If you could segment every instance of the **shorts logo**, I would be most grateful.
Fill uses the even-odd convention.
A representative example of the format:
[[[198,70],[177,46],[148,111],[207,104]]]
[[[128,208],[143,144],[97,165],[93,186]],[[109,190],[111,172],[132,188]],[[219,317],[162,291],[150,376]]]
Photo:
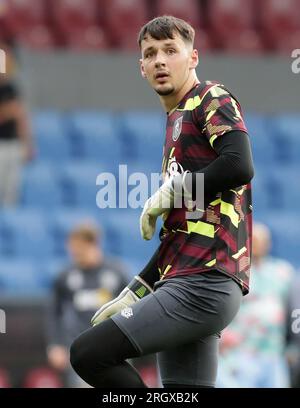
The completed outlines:
[[[133,313],[132,308],[128,307],[127,307],[121,311],[121,315],[126,318],[128,319],[133,316]]]
[[[173,129],[172,138],[174,142],[177,141],[180,135],[182,128],[182,124],[183,116],[181,116],[174,122]]]

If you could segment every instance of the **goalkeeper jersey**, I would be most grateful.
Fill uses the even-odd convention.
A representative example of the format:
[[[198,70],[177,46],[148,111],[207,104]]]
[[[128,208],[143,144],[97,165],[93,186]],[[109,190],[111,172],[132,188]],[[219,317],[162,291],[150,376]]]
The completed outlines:
[[[196,210],[188,205],[171,210],[160,232],[161,243],[159,248],[158,265],[161,279],[203,272],[214,269],[229,275],[239,283],[245,295],[249,289],[249,278],[251,254],[252,220],[251,183],[226,191],[221,191],[214,196],[205,196],[204,207],[197,218],[186,217],[189,212]],[[162,168],[163,177],[170,177],[188,170],[192,172],[200,170],[210,164],[218,156],[213,147],[216,139],[228,132],[236,130],[247,132],[239,102],[221,83],[207,81],[196,84],[184,97],[174,110],[168,113]]]

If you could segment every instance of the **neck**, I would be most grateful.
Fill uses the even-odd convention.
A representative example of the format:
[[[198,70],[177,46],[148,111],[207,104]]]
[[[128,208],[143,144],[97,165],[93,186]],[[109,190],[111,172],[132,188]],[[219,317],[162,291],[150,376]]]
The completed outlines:
[[[199,81],[195,72],[194,70],[189,76],[181,88],[177,92],[170,95],[159,95],[160,101],[164,109],[167,113],[173,110],[180,102],[183,98]]]

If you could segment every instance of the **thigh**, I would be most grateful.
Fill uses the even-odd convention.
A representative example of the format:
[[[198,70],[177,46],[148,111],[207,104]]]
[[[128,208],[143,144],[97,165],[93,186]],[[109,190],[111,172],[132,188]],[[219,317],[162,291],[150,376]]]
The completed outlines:
[[[184,291],[182,292],[171,282],[161,287],[151,294],[112,317],[112,319],[129,339],[141,355],[148,354],[197,342],[221,331],[227,323],[229,317],[231,321],[232,314],[235,314],[240,303],[241,291],[237,285],[231,279],[225,282],[232,290],[225,295],[219,292],[212,292],[203,288],[199,288],[198,295],[196,301],[191,302],[189,293]]]
[[[198,341],[158,353],[158,362],[160,373],[162,383],[166,386],[169,384],[181,384],[199,386],[205,386],[214,387],[216,382],[217,370],[218,356],[219,334],[214,334]]]

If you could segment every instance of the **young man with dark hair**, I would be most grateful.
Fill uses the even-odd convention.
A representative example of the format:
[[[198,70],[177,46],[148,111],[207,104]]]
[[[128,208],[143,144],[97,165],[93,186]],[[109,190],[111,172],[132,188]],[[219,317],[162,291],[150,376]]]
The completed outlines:
[[[198,64],[198,53],[193,47],[194,29],[184,21],[170,16],[161,16],[147,23],[140,31],[139,42],[142,56],[140,62],[142,75],[156,92],[167,115],[166,136],[162,169],[164,182],[155,194],[146,201],[140,220],[141,234],[144,239],[152,239],[157,218],[162,215],[164,223],[160,233],[161,244],[144,270],[112,301],[101,307],[91,320],[94,327],[86,331],[75,340],[71,348],[71,361],[74,369],[82,378],[94,387],[145,387],[139,375],[125,360],[157,351],[161,378],[164,387],[215,387],[219,334],[232,320],[238,311],[243,294],[248,292],[251,250],[252,209],[250,180],[253,176],[252,158],[249,140],[238,101],[224,86],[216,82],[198,80],[195,70]],[[195,192],[204,188],[204,207],[194,209]],[[184,205],[178,206],[178,197]]]
[[[96,224],[83,222],[70,231],[66,241],[66,247],[70,261],[58,275],[53,283],[48,311],[47,328],[48,342],[47,351],[48,363],[64,376],[66,385],[70,387],[78,387],[84,384],[71,367],[69,363],[69,348],[75,338],[86,328],[92,314],[109,301],[116,297],[126,284],[128,274],[122,264],[106,255],[103,250],[101,243],[101,232]]]

